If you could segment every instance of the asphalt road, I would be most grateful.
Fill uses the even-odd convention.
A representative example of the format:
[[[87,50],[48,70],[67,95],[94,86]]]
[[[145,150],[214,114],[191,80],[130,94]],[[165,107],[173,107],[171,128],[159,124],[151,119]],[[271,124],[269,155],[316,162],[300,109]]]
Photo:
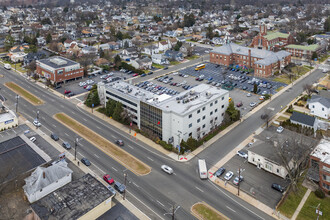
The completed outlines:
[[[90,168],[102,176],[106,171],[117,181],[124,182],[123,172],[128,174],[128,188],[127,198],[132,202],[152,219],[169,219],[171,215],[163,215],[170,211],[173,204],[181,206],[176,213],[176,219],[195,219],[190,213],[191,206],[196,202],[204,201],[232,219],[241,219],[243,215],[245,219],[272,219],[270,217],[258,209],[207,181],[200,180],[197,173],[197,157],[206,159],[209,167],[219,160],[255,130],[264,122],[260,120],[261,110],[239,125],[231,132],[219,140],[192,160],[186,163],[176,162],[160,154],[139,141],[133,140],[127,135],[89,113],[85,112],[72,103],[59,97],[21,77],[0,67],[0,71],[5,75],[0,81],[2,85],[6,81],[12,81],[38,96],[46,102],[43,106],[35,107],[22,98],[19,101],[19,112],[25,117],[32,122],[36,115],[37,110],[39,110],[39,118],[42,124],[41,130],[48,134],[55,131],[64,141],[70,141],[72,146],[74,138],[79,136],[52,118],[55,113],[64,112],[112,142],[117,138],[125,141],[124,149],[152,167],[152,172],[148,175],[140,177],[133,174],[124,167],[85,140],[79,142],[78,158],[87,157],[94,165]],[[279,106],[284,105],[301,93],[303,83],[298,83],[295,88],[272,101],[268,106],[274,107],[276,112],[279,111]],[[0,93],[7,98],[9,107],[15,110],[15,94],[3,85]],[[169,164],[174,170],[174,175],[170,176],[160,170],[161,164]],[[304,79],[307,82],[312,82],[322,75],[319,71]],[[170,67],[168,71],[173,71],[183,67]]]
[[[243,215],[248,219],[265,219],[270,219],[270,217],[254,207],[247,203],[226,192],[209,182],[200,180],[197,171],[197,159],[191,161],[187,163],[182,163],[176,162],[160,154],[139,141],[133,140],[127,135],[120,132],[120,131],[89,113],[85,112],[70,102],[59,97],[40,87],[22,77],[18,77],[14,72],[7,71],[0,67],[0,71],[6,76],[0,79],[1,85],[7,81],[13,81],[45,101],[44,105],[37,107],[33,106],[22,98],[19,99],[18,111],[26,118],[32,122],[39,110],[39,119],[42,125],[40,129],[44,132],[49,135],[53,132],[57,133],[61,139],[59,145],[64,141],[69,141],[73,146],[73,140],[80,137],[52,118],[55,113],[63,112],[74,118],[109,140],[114,142],[115,139],[123,139],[125,143],[124,149],[152,167],[152,171],[149,175],[140,177],[133,174],[124,167],[85,140],[80,140],[78,148],[78,158],[87,157],[92,163],[91,169],[101,176],[105,173],[109,173],[116,181],[124,182],[123,172],[128,173],[128,188],[127,198],[131,201],[152,219],[169,219],[171,215],[163,215],[170,211],[173,204],[181,206],[176,213],[176,219],[195,219],[190,213],[190,209],[193,204],[197,202],[204,201],[232,219],[239,219]],[[2,85],[1,94],[9,100],[5,103],[12,109],[15,109],[15,94],[10,90]],[[162,164],[170,164],[174,170],[175,174],[170,176],[160,170]],[[74,154],[73,150],[69,151]]]

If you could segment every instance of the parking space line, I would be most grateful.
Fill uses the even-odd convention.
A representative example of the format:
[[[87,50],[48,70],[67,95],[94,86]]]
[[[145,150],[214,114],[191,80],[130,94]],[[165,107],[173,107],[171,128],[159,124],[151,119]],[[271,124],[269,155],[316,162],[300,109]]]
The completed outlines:
[[[54,124],[51,125],[54,127],[56,127],[56,125]]]
[[[164,207],[166,206],[160,202],[161,201],[156,200],[158,203]]]
[[[45,117],[40,117],[44,120],[46,120]]]
[[[195,188],[202,192],[204,192],[204,191],[196,186],[195,187]]]
[[[75,112],[71,111],[72,114],[75,114]]]
[[[95,127],[101,130],[101,128],[97,126]]]
[[[134,186],[135,185],[136,187],[140,187],[134,182],[132,182]]]
[[[226,206],[228,209],[236,213],[236,211],[231,208],[227,206]]]
[[[115,168],[113,166],[112,169],[116,171],[117,172],[119,171]]]
[[[115,140],[116,138],[114,135],[111,135]]]

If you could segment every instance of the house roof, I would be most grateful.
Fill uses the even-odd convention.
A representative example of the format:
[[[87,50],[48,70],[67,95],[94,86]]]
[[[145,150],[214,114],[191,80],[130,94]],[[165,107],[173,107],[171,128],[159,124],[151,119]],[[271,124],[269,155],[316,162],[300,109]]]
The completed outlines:
[[[316,51],[319,47],[319,45],[317,44],[307,45],[309,46],[299,45],[291,44],[284,47],[286,48],[297,49],[301,50]]]
[[[311,154],[311,156],[313,156],[320,159],[323,163],[330,164],[330,141],[325,139],[322,139],[318,145],[315,148]]]
[[[288,38],[289,36],[289,34],[278,32],[272,32],[268,33],[268,34],[264,36],[267,40],[272,40],[278,38]]]
[[[330,108],[330,98],[326,98],[318,95],[312,95],[311,99],[308,100],[308,104],[317,102],[328,108]]]
[[[293,121],[301,123],[306,125],[311,126],[313,127],[315,122],[315,117],[307,115],[308,114],[299,113],[301,112],[295,112],[295,110],[290,118],[291,121]]]

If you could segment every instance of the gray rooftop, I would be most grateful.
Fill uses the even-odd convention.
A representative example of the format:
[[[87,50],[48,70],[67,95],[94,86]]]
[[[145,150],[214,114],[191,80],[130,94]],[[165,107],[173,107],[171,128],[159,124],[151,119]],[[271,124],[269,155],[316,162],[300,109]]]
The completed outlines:
[[[301,112],[296,112],[294,111],[290,118],[291,121],[299,122],[300,123],[313,127],[315,122],[315,117],[307,115],[308,114],[299,113]]]
[[[113,195],[106,187],[90,174],[86,174],[86,175],[77,180],[67,184],[32,204],[31,206],[36,214],[43,220],[54,219],[59,219],[63,220],[68,219],[78,219],[103,202],[108,199]]]
[[[330,98],[323,97],[318,95],[312,95],[311,99],[308,100],[308,104],[317,102],[328,108],[330,108]]]
[[[64,57],[57,56],[53,56],[48,58],[39,60],[40,63],[47,65],[55,69],[57,69],[73,65],[80,64],[76,62],[68,59]]]

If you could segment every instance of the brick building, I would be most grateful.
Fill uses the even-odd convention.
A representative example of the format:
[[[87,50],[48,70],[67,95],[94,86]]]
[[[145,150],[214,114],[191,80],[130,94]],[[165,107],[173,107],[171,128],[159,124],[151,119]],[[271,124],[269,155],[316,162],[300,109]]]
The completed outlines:
[[[313,53],[316,52],[318,56],[320,53],[322,48],[317,44],[307,45],[309,46],[291,44],[285,47],[286,49],[286,51],[290,52],[292,56],[302,58],[307,58],[311,59]]]
[[[292,35],[290,33],[274,32],[267,33],[267,29],[265,25],[261,25],[260,27],[260,31],[258,35],[254,37],[250,46],[256,48],[260,49],[264,49],[273,51],[277,51],[289,44],[293,44],[294,43],[294,39]]]
[[[255,70],[255,76],[262,77],[268,77],[272,75],[276,71],[280,71],[291,62],[291,53],[284,51],[274,52],[266,50],[262,50],[253,48],[245,47],[232,43],[216,48],[210,52],[210,62],[216,64],[228,66],[231,65],[238,65],[242,67]]]
[[[51,83],[58,83],[65,82],[72,79],[76,79],[82,77],[83,77],[84,73],[83,68],[81,68],[79,63],[73,61],[63,57],[58,56],[54,56],[46,59],[42,59],[38,61],[37,62],[36,72],[39,76],[44,77],[48,79],[50,79]]]
[[[310,155],[310,167],[308,171],[308,177],[314,181],[318,182],[321,189],[325,191],[326,193],[330,191],[330,141],[324,139],[320,141],[320,142],[313,151]]]

